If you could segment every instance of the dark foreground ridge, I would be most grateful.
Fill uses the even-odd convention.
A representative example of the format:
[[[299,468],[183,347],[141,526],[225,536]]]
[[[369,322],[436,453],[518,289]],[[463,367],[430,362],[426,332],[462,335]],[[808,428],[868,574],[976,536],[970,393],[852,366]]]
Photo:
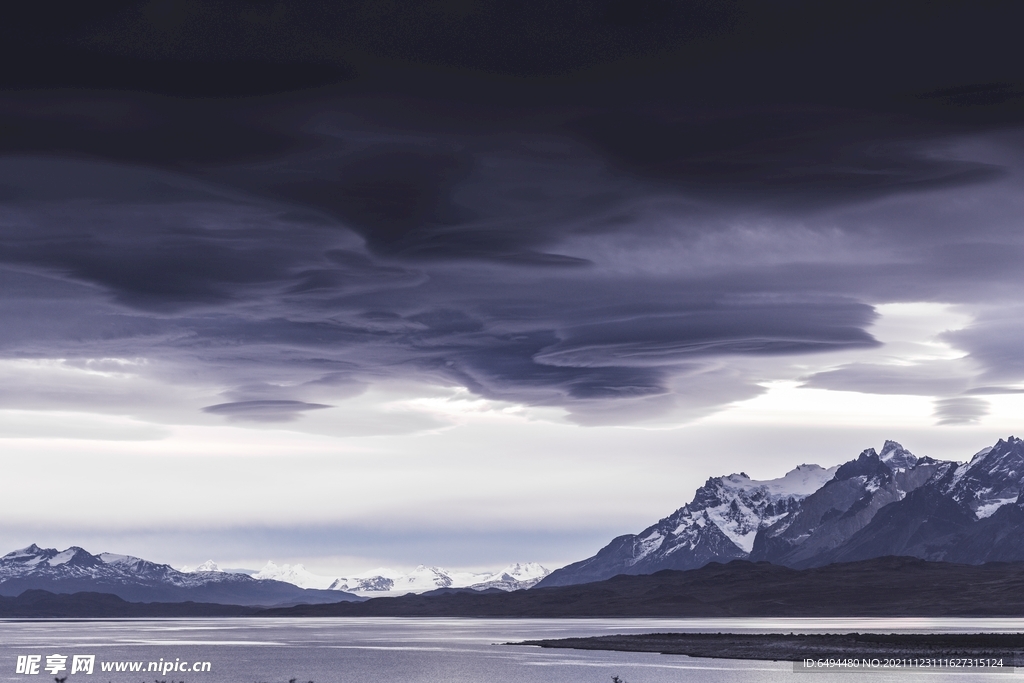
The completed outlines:
[[[492,594],[457,593],[431,596],[419,595],[372,599],[364,602],[298,606],[260,611],[264,616],[423,616],[476,617],[615,617],[902,616],[1024,616],[1024,563],[991,563],[983,565],[963,565],[897,557],[888,557],[800,570],[760,562],[734,561],[724,565],[715,563],[689,571],[664,570],[651,575],[621,575],[601,582]]]
[[[723,617],[988,616],[1024,616],[1024,563],[993,563],[982,565],[963,565],[897,557],[889,557],[800,570],[760,562],[736,561],[685,571],[666,570],[650,575],[622,575],[596,583],[505,592],[458,591],[373,599],[358,603],[312,604],[273,608],[190,602],[131,603],[113,595],[95,592],[60,594],[39,590],[28,590],[16,597],[0,597],[0,617],[60,617],[75,618],[224,616],[311,617],[337,616],[561,618],[565,617]]]
[[[514,644],[556,648],[660,653],[713,658],[797,661],[822,658],[855,659],[890,659],[906,660],[966,658],[978,659],[1004,658],[1004,666],[1018,666],[1024,663],[1024,634],[740,634],[712,633],[657,633],[653,634],[599,636],[598,637],[527,641]]]
[[[163,603],[132,603],[112,594],[93,592],[81,592],[70,594],[58,594],[43,590],[28,590],[16,597],[0,596],[0,618],[114,618],[209,617],[247,616],[259,611],[256,607],[193,602]]]

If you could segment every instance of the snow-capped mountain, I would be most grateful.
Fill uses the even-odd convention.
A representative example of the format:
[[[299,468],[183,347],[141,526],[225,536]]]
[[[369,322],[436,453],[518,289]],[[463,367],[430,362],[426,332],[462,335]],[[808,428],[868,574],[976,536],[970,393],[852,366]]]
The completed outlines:
[[[284,564],[280,566],[269,560],[266,565],[257,573],[252,578],[261,579],[283,581],[303,588],[325,590],[329,589],[335,580],[331,577],[316,575],[305,568],[303,564]]]
[[[537,585],[564,585],[600,580],[619,574],[651,573],[663,569],[688,569],[735,559],[762,560],[797,568],[894,555],[967,563],[994,561],[1024,561],[1024,441],[1011,437],[977,453],[968,463],[958,463],[917,457],[896,442],[887,440],[879,453],[869,448],[839,467],[826,470],[814,465],[802,465],[777,481],[757,482],[742,474],[709,479],[697,492],[692,502],[637,535],[619,536],[594,556],[556,571]]]
[[[392,581],[391,591],[401,593],[418,592],[440,588],[459,587],[456,583],[464,585],[467,580],[471,581],[475,579],[476,575],[460,576],[454,576],[442,568],[438,567],[420,565],[408,573],[390,577],[384,577]]]
[[[758,535],[748,559],[763,560],[794,567],[804,567],[817,564],[821,555],[836,548],[869,523],[880,509],[903,499],[906,495],[927,482],[942,465],[929,458],[919,459],[896,442],[886,441],[880,454],[872,448],[865,450],[854,460],[840,466],[831,480],[804,500],[796,513],[765,528]]]
[[[380,568],[349,577],[338,578],[328,587],[335,590],[344,590],[363,595],[379,595],[417,593],[446,588],[470,588],[476,590],[484,590],[492,588],[508,591],[530,588],[551,572],[537,563],[514,563],[497,572],[478,573],[462,572],[451,572],[441,568],[420,565],[411,572],[404,573],[384,568]]]
[[[188,565],[183,566],[178,570],[184,573],[211,572],[221,572],[225,571],[219,567],[217,563],[212,560],[208,560],[194,568],[189,567]]]
[[[1021,440],[1010,437],[980,451],[968,462],[957,467],[944,491],[955,501],[973,512],[978,519],[990,517],[1001,507],[1018,502],[1024,478],[1024,444]]]
[[[224,572],[229,573],[244,574],[249,576],[253,576],[258,573],[258,570],[248,569],[242,568],[220,567],[218,563],[211,559],[193,568],[187,565],[182,566],[177,570],[184,573],[211,572]]]
[[[58,593],[86,591],[112,593],[125,600],[139,602],[172,602],[191,601],[246,605],[272,605],[335,602],[359,598],[354,595],[336,591],[329,592],[305,590],[286,582],[253,578],[246,575],[215,570],[187,572],[178,571],[168,565],[150,562],[137,557],[108,553],[93,555],[78,546],[62,550],[41,548],[34,544],[0,557],[0,595],[15,596],[29,589],[42,589]]]
[[[664,569],[694,569],[713,561],[725,561],[747,557],[752,549],[757,532],[795,514],[802,500],[819,489],[834,476],[836,468],[826,469],[810,463],[799,466],[776,480],[754,481],[745,473],[712,478],[696,491],[693,501],[638,534],[618,537],[593,557],[555,571],[538,583],[543,586],[565,585],[602,580],[621,573],[644,574]]]
[[[378,568],[347,577],[336,577],[315,574],[300,564],[277,564],[270,560],[262,569],[251,574],[254,579],[279,581],[289,583],[304,589],[345,591],[370,596],[381,596],[424,592],[445,588],[471,588],[475,590],[484,590],[492,588],[508,591],[530,588],[548,574],[549,570],[536,563],[514,563],[496,572],[473,573],[469,572],[455,572],[436,567],[421,565],[408,573],[386,568]],[[211,559],[193,570],[186,566],[181,571],[204,571],[213,572],[224,571]]]
[[[354,575],[335,579],[329,587],[330,590],[346,590],[356,593],[387,593],[394,589],[396,578],[402,578],[405,574],[388,568],[379,568]],[[439,587],[436,582],[432,582],[421,590],[429,590]],[[422,564],[416,569],[425,569]]]
[[[0,595],[15,596],[28,589],[42,589],[60,593],[87,591],[112,593],[128,601],[145,602],[178,602],[186,600],[245,605],[273,605],[334,602],[408,593],[419,593],[445,588],[499,589],[509,591],[531,587],[550,572],[537,563],[513,564],[497,572],[452,572],[436,567],[419,566],[410,573],[381,568],[347,578],[317,575],[300,564],[276,564],[270,560],[259,572],[221,568],[217,562],[209,560],[195,567],[184,566],[177,570],[168,565],[150,562],[133,556],[108,553],[93,555],[76,546],[62,551],[40,548],[34,544],[0,557]]]
[[[537,563],[516,563],[506,567],[483,581],[468,586],[475,590],[485,590],[495,588],[506,591],[521,590],[531,588],[552,572]]]
[[[996,561],[1024,561],[1024,441],[1010,436],[979,452],[967,463],[940,462],[930,480],[897,503],[883,509],[864,527],[842,545],[821,558],[821,562],[856,560],[883,555],[907,555],[925,559],[972,564]]]

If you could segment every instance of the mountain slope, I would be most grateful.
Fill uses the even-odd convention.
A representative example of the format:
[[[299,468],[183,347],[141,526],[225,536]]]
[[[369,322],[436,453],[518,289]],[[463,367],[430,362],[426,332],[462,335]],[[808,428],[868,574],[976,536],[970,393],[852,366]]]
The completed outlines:
[[[799,510],[786,518],[761,530],[755,539],[749,558],[753,561],[767,561],[793,567],[806,567],[819,563],[819,556],[846,542],[851,536],[866,526],[882,508],[892,503],[900,501],[910,492],[925,484],[942,465],[936,461],[926,458],[920,460],[896,442],[887,441],[880,454],[871,449],[864,450],[857,458],[839,467],[830,481],[803,500]]]
[[[710,479],[698,490],[692,502],[637,535],[620,536],[591,557],[556,571],[537,585],[543,587],[598,581],[619,574],[643,574],[665,569],[688,569],[737,558],[802,568],[888,556],[908,556],[929,560],[976,564],[993,561],[1024,561],[1024,441],[1012,436],[978,452],[968,463],[956,463],[917,457],[894,441],[886,441],[880,452],[867,448],[856,458],[832,470],[804,464],[778,481],[756,482],[742,474]]]
[[[41,548],[34,544],[0,557],[0,595],[15,596],[27,590],[37,589],[58,593],[94,592],[109,593],[132,602],[180,602],[189,601],[241,605],[272,605],[333,602],[344,600],[360,600],[358,596],[342,592],[304,590],[286,582],[256,579],[243,574],[215,571],[184,573],[164,564],[153,563],[136,557],[106,553],[94,556],[78,546],[61,551]]]
[[[644,574],[666,569],[693,569],[714,561],[720,562],[748,557],[759,529],[782,521],[799,510],[801,501],[831,479],[836,469],[804,464],[778,479],[763,481],[752,480],[744,473],[709,479],[696,493],[692,502],[638,534],[619,536],[592,557],[555,571],[536,585],[546,587],[598,581],[620,574]]]
[[[948,463],[942,465],[927,483],[898,503],[881,510],[871,522],[841,545],[817,559],[816,564],[838,561],[850,561],[887,554],[912,556],[924,559],[971,563],[1024,560],[1024,441],[1011,437],[977,453],[969,462],[958,466]]]

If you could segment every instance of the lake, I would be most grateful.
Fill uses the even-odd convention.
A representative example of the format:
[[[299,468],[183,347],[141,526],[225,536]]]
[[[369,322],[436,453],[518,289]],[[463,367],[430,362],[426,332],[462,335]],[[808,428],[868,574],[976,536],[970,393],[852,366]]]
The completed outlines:
[[[288,681],[324,683],[610,683],[614,675],[629,683],[745,683],[847,681],[878,683],[901,680],[976,682],[1020,680],[1020,673],[794,673],[792,663],[689,658],[661,654],[555,650],[502,644],[527,639],[670,631],[757,633],[782,632],[1023,632],[1024,619],[479,619],[443,618],[220,619],[84,620],[0,620],[0,681],[53,681],[54,675],[45,670],[48,655],[62,655],[51,663],[66,669],[54,671],[70,683],[94,681],[184,681],[188,683],[284,683]],[[72,671],[74,655],[93,655],[93,675]],[[141,672],[100,670],[120,663],[141,662]],[[209,671],[181,672],[182,663],[209,662]],[[31,668],[30,657],[36,656],[37,675],[17,673],[20,655],[23,668]],[[168,672],[146,672],[151,661]]]

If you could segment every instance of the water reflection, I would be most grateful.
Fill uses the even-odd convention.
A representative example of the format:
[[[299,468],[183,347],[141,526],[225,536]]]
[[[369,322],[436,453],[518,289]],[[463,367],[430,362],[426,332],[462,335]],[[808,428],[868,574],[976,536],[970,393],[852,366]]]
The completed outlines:
[[[341,618],[333,619],[191,619],[63,621],[0,621],[0,681],[53,680],[44,670],[36,677],[16,674],[17,655],[66,654],[96,654],[95,675],[74,674],[67,681],[180,681],[206,683],[284,683],[293,678],[299,681],[378,683],[610,683],[613,674],[630,683],[730,683],[795,683],[848,681],[882,683],[913,678],[923,681],[1008,681],[1007,674],[943,673],[794,674],[789,663],[703,659],[655,654],[552,650],[504,644],[526,639],[652,632],[735,632],[739,633],[796,632],[1024,632],[1023,619],[560,619],[453,619]],[[101,671],[102,662],[160,661],[212,662],[210,673],[122,673]]]

